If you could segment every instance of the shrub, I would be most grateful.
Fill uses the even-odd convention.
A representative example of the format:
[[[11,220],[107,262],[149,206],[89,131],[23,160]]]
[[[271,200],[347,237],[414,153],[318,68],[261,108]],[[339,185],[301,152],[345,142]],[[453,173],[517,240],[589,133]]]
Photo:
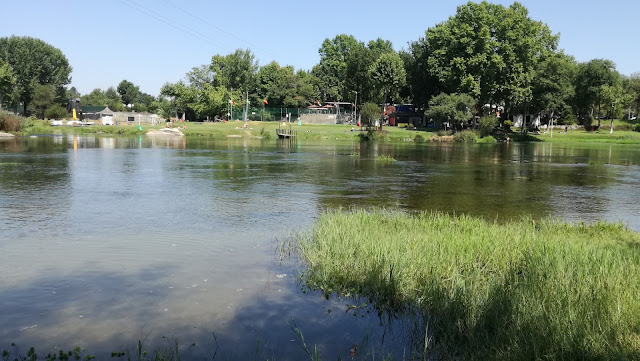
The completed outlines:
[[[487,136],[491,134],[498,123],[498,119],[496,116],[492,115],[482,116],[478,121],[478,129],[480,133],[481,137],[483,137]]]
[[[466,142],[470,143],[477,142],[479,137],[478,138],[478,134],[474,131],[469,130],[465,130],[454,134],[454,140],[457,142]]]
[[[590,130],[590,129],[593,124],[595,120],[593,116],[589,115],[582,119],[582,122],[585,128],[585,130]]]
[[[18,132],[21,128],[21,124],[19,119],[17,116],[6,113],[0,113],[0,131],[9,132]]]
[[[421,143],[425,141],[425,139],[422,135],[418,134],[414,137],[414,141],[418,143]]]
[[[46,109],[44,113],[45,118],[50,119],[62,119],[67,117],[68,113],[66,109],[62,106],[58,104],[55,104]]]
[[[438,130],[436,133],[436,135],[440,137],[444,136],[448,136],[453,135],[453,131],[449,130]]]
[[[640,124],[636,124],[633,128],[634,131],[639,132],[640,132]]]
[[[558,124],[570,125],[574,125],[577,124],[577,117],[573,114],[569,114],[561,121],[563,122],[558,121]]]
[[[490,144],[497,143],[497,139],[492,136],[485,136],[487,137],[483,137],[477,140],[478,143],[485,143]]]

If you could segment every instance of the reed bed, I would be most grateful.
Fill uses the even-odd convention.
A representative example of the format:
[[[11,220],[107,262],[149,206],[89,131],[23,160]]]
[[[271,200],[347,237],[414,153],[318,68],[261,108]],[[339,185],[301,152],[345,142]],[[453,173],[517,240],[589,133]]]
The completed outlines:
[[[425,358],[479,360],[640,360],[640,236],[621,224],[604,222],[571,224],[552,220],[537,221],[527,218],[501,223],[466,216],[427,212],[414,215],[384,210],[327,211],[310,230],[299,234],[294,241],[294,248],[308,267],[302,276],[308,286],[328,293],[353,294],[368,298],[381,310],[395,312],[417,309],[421,312],[428,333]]]

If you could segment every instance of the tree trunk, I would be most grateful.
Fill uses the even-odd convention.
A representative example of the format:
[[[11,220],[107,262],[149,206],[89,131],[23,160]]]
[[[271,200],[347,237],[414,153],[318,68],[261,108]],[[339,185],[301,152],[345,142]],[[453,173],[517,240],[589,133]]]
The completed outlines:
[[[615,110],[615,106],[612,107],[613,113],[611,117],[610,130],[610,134],[613,134],[614,126],[614,120]]]
[[[552,139],[553,135],[553,119],[555,111],[553,110],[552,110],[549,122],[550,126],[550,136]]]
[[[599,102],[598,107],[598,111],[597,115],[598,119],[598,129],[599,129],[601,125],[601,121],[600,117],[601,119],[600,113],[601,115],[600,111],[601,113],[601,106]]]

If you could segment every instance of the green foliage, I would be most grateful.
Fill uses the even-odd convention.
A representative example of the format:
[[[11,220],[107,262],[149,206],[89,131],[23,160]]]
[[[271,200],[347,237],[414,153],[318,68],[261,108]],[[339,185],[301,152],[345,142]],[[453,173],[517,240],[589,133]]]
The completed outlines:
[[[381,107],[374,103],[365,103],[361,108],[359,113],[362,119],[362,123],[370,127],[374,124],[376,120],[379,120],[382,115]]]
[[[396,159],[389,155],[381,155],[376,158],[376,162],[383,163],[387,163],[385,164],[396,162]]]
[[[16,80],[10,65],[1,58],[0,59],[0,110],[4,106],[8,106],[15,105],[16,95],[14,92],[14,87]]]
[[[55,97],[55,90],[52,86],[46,85],[42,85],[38,84],[34,86],[34,91],[33,100],[32,104],[35,111],[36,117],[43,119],[46,110],[53,105]]]
[[[558,36],[553,36],[547,26],[528,17],[528,11],[519,2],[507,7],[486,2],[476,3],[470,2],[458,7],[456,14],[446,21],[428,29],[425,37],[411,45],[412,53],[417,57],[415,67],[412,71],[414,75],[421,73],[426,74],[437,81],[430,84],[438,90],[421,90],[425,94],[450,93],[465,93],[473,95],[482,104],[505,104],[513,108],[531,101],[532,93],[532,82],[535,72],[535,67],[539,59],[557,48]],[[418,75],[422,80],[427,77]]]
[[[391,316],[417,308],[428,325],[430,339],[428,355],[437,355],[439,359],[478,360],[633,360],[639,356],[637,340],[640,335],[640,236],[622,225],[598,222],[590,225],[565,223],[527,218],[501,223],[464,216],[454,216],[438,213],[409,214],[381,210],[324,213],[309,232],[300,233],[293,247],[308,266],[302,278],[309,288],[365,297],[372,301],[379,313],[390,312]],[[424,334],[418,337],[424,342]]]
[[[497,139],[492,136],[484,136],[486,137],[479,138],[476,143],[480,143],[491,144],[497,143]]]
[[[568,114],[565,118],[558,122],[558,124],[573,125],[577,124],[578,122],[576,115],[571,113],[572,114]]]
[[[498,120],[497,116],[493,115],[487,115],[482,117],[478,120],[477,127],[481,137],[485,137],[493,133],[494,129],[498,124]]]
[[[69,114],[68,113],[66,108],[58,104],[55,104],[51,106],[44,112],[44,117],[47,119],[62,119],[67,118]]]
[[[0,38],[0,58],[9,65],[15,78],[12,91],[14,99],[23,103],[26,110],[32,102],[36,85],[40,84],[50,86],[54,89],[70,83],[71,68],[65,55],[58,49],[37,38],[12,36],[7,38]]]
[[[406,79],[406,73],[403,62],[399,55],[395,53],[384,53],[373,63],[369,69],[369,74],[374,83],[374,87],[383,93],[383,104],[386,104],[388,98],[393,99],[398,99],[400,88],[405,85]]]
[[[137,100],[140,93],[139,87],[130,82],[126,80],[122,80],[117,87],[117,92],[121,99],[123,104],[127,105],[132,104]]]
[[[109,107],[113,111],[124,111],[124,107],[121,99],[114,87],[109,87],[107,90],[103,91],[100,89],[94,89],[91,93],[81,96],[81,102],[82,106],[100,106]]]
[[[595,112],[599,120],[602,105],[606,101],[605,86],[614,86],[620,82],[620,74],[615,70],[615,65],[612,61],[604,59],[594,59],[588,62],[579,64],[575,81],[576,98],[578,110],[583,117],[587,114],[591,115]]]
[[[249,49],[243,50],[238,48],[234,53],[224,56],[218,55],[212,56],[211,66],[211,70],[215,76],[213,85],[220,85],[230,89],[245,91],[251,90],[254,86],[256,72],[258,71],[258,64],[253,53]]]
[[[422,143],[426,141],[426,140],[422,135],[418,134],[414,137],[414,141],[417,143]]]
[[[319,49],[320,60],[318,64],[314,66],[311,72],[313,80],[322,101],[331,100],[340,100],[345,98],[346,94],[346,89],[348,66],[348,59],[356,59],[353,54],[362,54],[361,49],[365,46],[350,35],[341,34],[332,39],[325,39]]]
[[[638,132],[640,132],[640,124],[635,124],[633,127],[633,131]]]
[[[585,130],[590,130],[590,129],[593,125],[595,121],[594,117],[590,115],[586,115],[582,120],[582,124],[585,128]]]
[[[475,99],[469,95],[465,94],[445,94],[443,93],[431,99],[429,103],[429,107],[425,113],[426,117],[434,121],[437,128],[443,128],[445,123],[449,123],[449,127],[456,127],[469,121],[473,115],[473,110],[476,103]]]
[[[470,130],[464,130],[454,134],[454,142],[474,143],[478,141],[479,137],[477,132]]]

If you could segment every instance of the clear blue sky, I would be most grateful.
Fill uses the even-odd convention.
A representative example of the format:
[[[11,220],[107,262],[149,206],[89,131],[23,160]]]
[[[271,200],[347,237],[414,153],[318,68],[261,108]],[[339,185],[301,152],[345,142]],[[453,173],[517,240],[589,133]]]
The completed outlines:
[[[178,81],[193,67],[209,63],[212,55],[229,53],[238,48],[251,48],[262,66],[276,59],[280,64],[308,70],[319,61],[318,49],[323,40],[341,33],[350,34],[365,42],[379,37],[392,41],[397,51],[425,34],[425,30],[455,14],[456,7],[467,1],[399,0],[393,2],[374,0],[322,1],[318,2],[273,0],[268,1],[156,0],[3,0],[0,37],[13,35],[37,37],[62,50],[73,67],[72,83],[83,95],[95,88],[105,89],[126,79],[139,86],[143,92],[157,95],[163,83]],[[548,24],[553,32],[561,34],[560,47],[580,61],[601,58],[613,59],[622,74],[640,73],[640,49],[638,45],[640,0],[521,0],[530,12],[530,17]],[[512,1],[492,1],[507,5]]]

